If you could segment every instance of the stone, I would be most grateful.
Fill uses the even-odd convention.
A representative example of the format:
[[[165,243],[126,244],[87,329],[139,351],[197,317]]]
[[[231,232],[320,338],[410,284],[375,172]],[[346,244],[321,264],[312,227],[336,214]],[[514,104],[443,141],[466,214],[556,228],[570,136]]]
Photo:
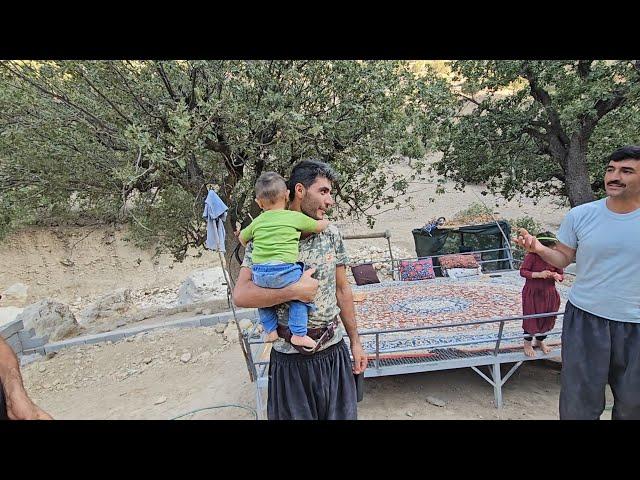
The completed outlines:
[[[3,306],[23,307],[26,303],[28,295],[28,291],[29,287],[22,283],[15,283],[8,287],[2,294],[2,298]]]
[[[59,302],[49,299],[44,299],[28,306],[16,317],[16,320],[22,320],[25,330],[34,329],[36,336],[48,336],[48,341],[57,341],[80,333],[80,329],[75,317],[68,306]]]
[[[154,401],[154,405],[159,405],[165,403],[167,401],[167,397],[163,396],[160,397]]]
[[[247,319],[242,319],[239,321],[239,325],[241,329],[241,330],[245,330],[249,329],[253,327],[253,323],[251,320]]]
[[[81,324],[95,322],[103,319],[121,315],[129,311],[133,306],[131,291],[130,289],[122,288],[101,296],[83,310],[79,315],[79,321]]]
[[[224,333],[226,328],[226,325],[222,323],[218,323],[215,327],[215,332],[219,334]]]
[[[192,358],[191,353],[189,353],[187,352],[180,356],[180,361],[184,363],[188,363],[191,359]]]
[[[149,364],[154,360],[150,357],[146,357],[143,359],[143,363],[145,364]]]
[[[221,267],[213,267],[215,268],[204,269],[193,271],[189,275],[182,283],[178,291],[178,305],[185,305],[200,302],[223,299],[227,297],[227,287],[224,273]]]
[[[24,311],[24,308],[12,306],[6,307],[0,307],[0,328],[4,325],[14,321],[18,315]],[[4,298],[2,299],[3,303],[4,303]]]
[[[446,402],[436,397],[430,396],[429,395],[426,399],[427,402],[435,406],[440,407],[445,407],[446,403]]]
[[[40,365],[38,369],[38,370],[40,373],[44,373],[46,370],[46,366],[44,365]]]
[[[214,312],[210,309],[204,309],[202,312],[203,315],[210,315]]]
[[[407,413],[406,411],[406,416],[411,417],[413,417],[413,413],[409,411]]]
[[[235,326],[235,322],[229,322],[229,323],[225,329],[223,335],[225,340],[229,342],[239,342],[237,327]]]

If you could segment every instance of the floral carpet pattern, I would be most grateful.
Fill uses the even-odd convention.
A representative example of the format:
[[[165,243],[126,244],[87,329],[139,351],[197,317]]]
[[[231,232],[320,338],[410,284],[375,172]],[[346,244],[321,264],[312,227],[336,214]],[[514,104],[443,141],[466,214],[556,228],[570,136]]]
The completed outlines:
[[[494,348],[501,322],[451,326],[446,325],[522,315],[521,295],[524,279],[515,271],[501,273],[499,277],[485,275],[455,279],[443,278],[415,281],[397,281],[352,287],[356,296],[363,299],[355,303],[359,330],[365,351],[375,352],[375,335],[365,335],[370,330],[389,330],[420,327],[434,327],[427,330],[414,330],[384,333],[379,336],[380,352],[403,348],[417,348],[403,355],[409,356],[418,352],[427,353],[430,347],[450,345],[454,343],[472,343],[467,345],[455,345],[456,349],[468,351]],[[505,321],[500,348],[506,351],[522,344],[522,320]],[[568,290],[559,284],[558,289],[562,298],[561,311],[566,301]],[[550,345],[559,344],[560,336],[555,334],[547,339]],[[554,331],[561,330],[563,320],[559,315]]]

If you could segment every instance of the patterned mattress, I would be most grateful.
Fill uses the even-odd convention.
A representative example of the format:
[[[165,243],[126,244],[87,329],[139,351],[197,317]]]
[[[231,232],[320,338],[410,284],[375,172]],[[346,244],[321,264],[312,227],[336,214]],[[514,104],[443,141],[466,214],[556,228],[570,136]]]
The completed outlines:
[[[485,275],[456,279],[444,278],[416,281],[398,281],[353,287],[359,330],[366,351],[375,352],[375,335],[363,335],[369,330],[389,330],[401,328],[432,326],[437,328],[425,330],[385,333],[380,335],[380,351],[411,347],[426,347],[415,351],[387,354],[389,358],[433,355],[429,347],[444,346],[459,342],[477,342],[471,345],[460,345],[453,348],[466,352],[494,349],[500,322],[475,325],[447,327],[448,324],[522,315],[521,292],[525,280],[516,271],[500,272],[500,277]],[[504,322],[503,338],[518,335],[518,339],[501,341],[501,351],[508,351],[522,346],[522,320]],[[561,311],[566,303],[568,289],[560,283],[558,290],[562,298]],[[560,335],[553,335],[546,341],[549,345],[560,344]],[[562,318],[558,316],[554,330],[561,330]]]

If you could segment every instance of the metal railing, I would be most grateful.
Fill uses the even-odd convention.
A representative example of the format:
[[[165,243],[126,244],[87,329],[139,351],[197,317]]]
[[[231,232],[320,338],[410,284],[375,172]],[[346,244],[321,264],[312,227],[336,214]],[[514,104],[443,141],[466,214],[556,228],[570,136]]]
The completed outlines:
[[[500,344],[505,341],[523,339],[529,335],[523,333],[518,335],[504,336],[504,323],[536,318],[541,318],[564,315],[564,311],[559,311],[529,315],[524,315],[486,319],[464,322],[456,322],[444,324],[399,328],[358,330],[359,337],[370,336],[375,336],[375,350],[364,350],[370,356],[375,356],[374,362],[375,368],[380,368],[380,355],[418,351],[430,351],[460,346],[483,345],[495,342],[493,349],[493,356],[497,356],[500,351]],[[465,341],[449,342],[445,343],[387,349],[380,349],[381,336],[401,333],[426,331],[435,329],[440,330],[448,328],[488,324],[499,323],[497,334],[493,337]],[[561,334],[563,330],[552,330],[543,334],[547,336],[553,336]],[[254,361],[256,368],[261,365],[268,365],[270,361]],[[266,343],[260,339],[248,341],[250,345]]]

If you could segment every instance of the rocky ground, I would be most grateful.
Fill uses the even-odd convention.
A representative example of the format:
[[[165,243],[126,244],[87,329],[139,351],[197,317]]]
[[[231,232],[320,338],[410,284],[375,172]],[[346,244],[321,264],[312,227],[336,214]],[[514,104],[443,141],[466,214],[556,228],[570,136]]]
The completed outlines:
[[[222,407],[186,415],[183,419],[255,419],[255,386],[250,382],[242,354],[234,335],[221,333],[209,327],[174,330],[159,330],[117,342],[90,346],[74,347],[26,366],[23,370],[25,385],[37,403],[60,419],[170,419],[207,407]],[[359,418],[406,420],[433,419],[556,419],[559,390],[559,366],[550,362],[526,362],[509,380],[503,389],[504,409],[493,408],[493,388],[470,369],[465,369],[366,379],[364,400],[359,404]],[[607,392],[607,403],[611,402],[611,393]]]

